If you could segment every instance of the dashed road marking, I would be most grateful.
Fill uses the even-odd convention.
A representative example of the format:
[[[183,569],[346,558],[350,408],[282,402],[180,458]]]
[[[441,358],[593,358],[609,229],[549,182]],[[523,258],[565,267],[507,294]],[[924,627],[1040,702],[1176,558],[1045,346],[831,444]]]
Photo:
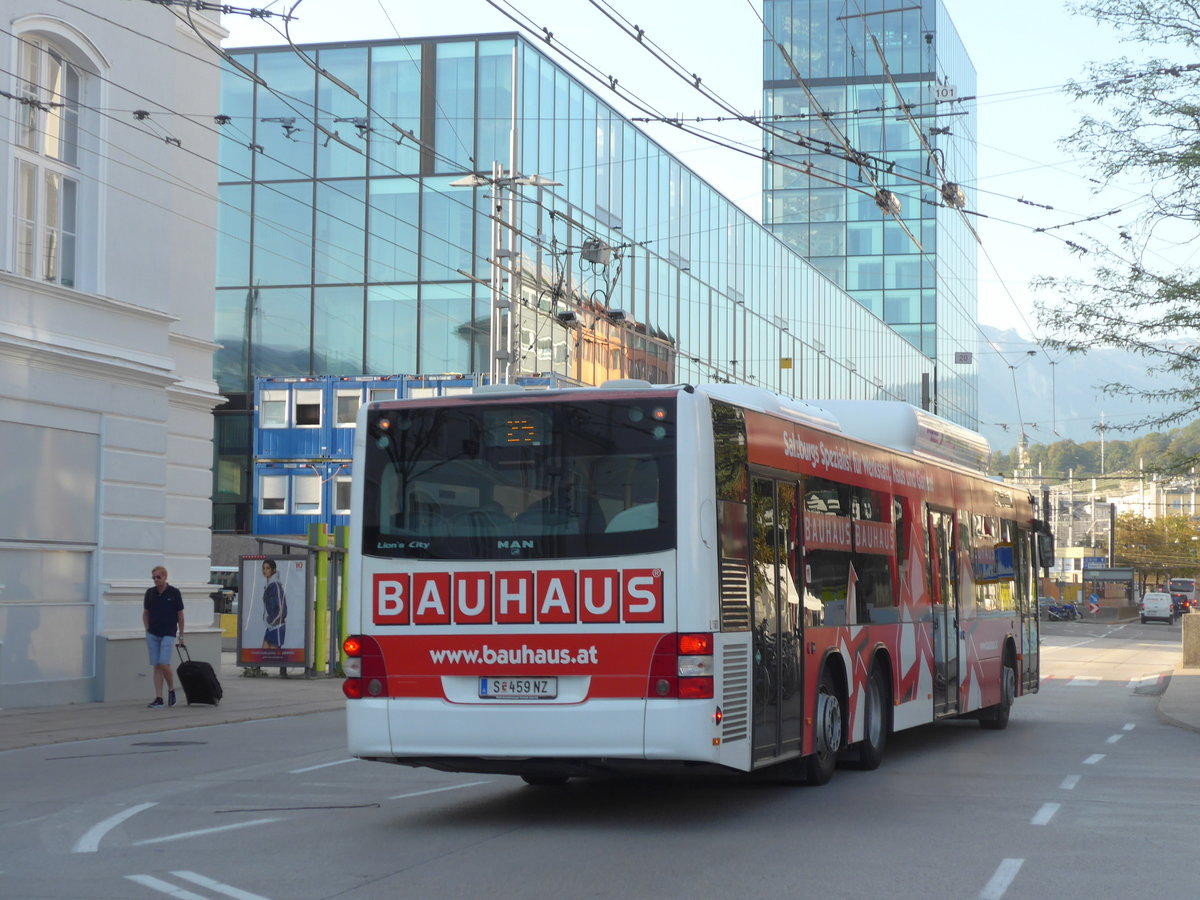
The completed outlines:
[[[1088,765],[1093,765],[1097,764],[1105,758],[1105,754],[1093,754],[1083,760],[1083,764]]]
[[[282,820],[277,817],[272,818],[265,818],[227,825],[156,837],[133,842],[132,846],[140,846],[186,839],[193,837],[229,831],[257,825],[268,824]]]
[[[1127,732],[1134,730],[1136,726],[1134,723],[1128,723],[1123,726],[1123,730]]]
[[[1038,811],[1031,820],[1030,824],[1040,826],[1047,825],[1062,805],[1058,803],[1045,803]]]
[[[1110,744],[1114,744],[1120,741],[1124,736],[1121,732],[1110,736],[1106,739],[1106,743]]]
[[[490,782],[485,780],[472,782],[432,789],[397,795],[387,798],[393,800],[404,799],[414,797],[455,790],[486,784]]]
[[[1077,785],[1081,779],[1081,775],[1071,775],[1066,777],[1060,785],[1060,789],[1065,790],[1073,790]]]
[[[290,770],[288,774],[300,774],[321,769],[353,762],[357,761],[355,757],[343,759],[293,770]]]
[[[1025,859],[1017,858],[1009,858],[1003,860],[992,877],[979,895],[980,900],[1001,900],[1022,866]]]

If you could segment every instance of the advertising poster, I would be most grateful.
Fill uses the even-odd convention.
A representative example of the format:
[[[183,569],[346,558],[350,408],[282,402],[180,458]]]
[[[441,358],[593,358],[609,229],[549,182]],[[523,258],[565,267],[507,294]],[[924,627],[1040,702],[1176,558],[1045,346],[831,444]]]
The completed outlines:
[[[256,555],[241,557],[241,591],[239,609],[237,662],[239,666],[256,667],[262,666],[303,667],[307,665],[306,655],[308,574],[306,558],[301,556],[281,556]]]

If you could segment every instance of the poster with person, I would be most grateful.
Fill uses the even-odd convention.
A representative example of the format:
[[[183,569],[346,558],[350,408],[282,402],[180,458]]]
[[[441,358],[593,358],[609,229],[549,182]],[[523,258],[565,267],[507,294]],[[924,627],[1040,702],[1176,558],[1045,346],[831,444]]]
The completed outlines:
[[[237,660],[238,666],[255,667],[265,666],[302,667],[307,666],[306,651],[308,595],[307,559],[301,556],[248,555],[241,557],[241,588],[239,606]]]

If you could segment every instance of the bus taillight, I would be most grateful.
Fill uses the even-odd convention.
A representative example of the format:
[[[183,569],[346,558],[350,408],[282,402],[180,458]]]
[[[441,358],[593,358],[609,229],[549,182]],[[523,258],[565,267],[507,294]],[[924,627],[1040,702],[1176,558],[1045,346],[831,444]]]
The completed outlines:
[[[376,641],[370,636],[350,635],[343,642],[343,650],[347,657],[343,669],[345,677],[342,687],[344,696],[350,699],[388,697],[387,679],[382,650]]]
[[[652,660],[646,695],[651,698],[708,699],[714,697],[713,635],[700,633],[666,634],[658,642]]]
[[[712,633],[687,633],[679,635],[677,644],[679,656],[677,661],[678,687],[678,695],[680,699],[708,699],[714,697],[714,667],[713,662],[714,640]]]

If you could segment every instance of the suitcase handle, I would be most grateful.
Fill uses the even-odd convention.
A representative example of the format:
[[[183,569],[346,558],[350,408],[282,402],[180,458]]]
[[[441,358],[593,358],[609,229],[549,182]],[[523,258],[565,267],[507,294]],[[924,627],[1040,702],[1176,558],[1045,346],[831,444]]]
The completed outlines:
[[[190,653],[187,649],[186,644],[177,641],[175,645],[177,652],[179,655],[181,662],[191,661]]]

